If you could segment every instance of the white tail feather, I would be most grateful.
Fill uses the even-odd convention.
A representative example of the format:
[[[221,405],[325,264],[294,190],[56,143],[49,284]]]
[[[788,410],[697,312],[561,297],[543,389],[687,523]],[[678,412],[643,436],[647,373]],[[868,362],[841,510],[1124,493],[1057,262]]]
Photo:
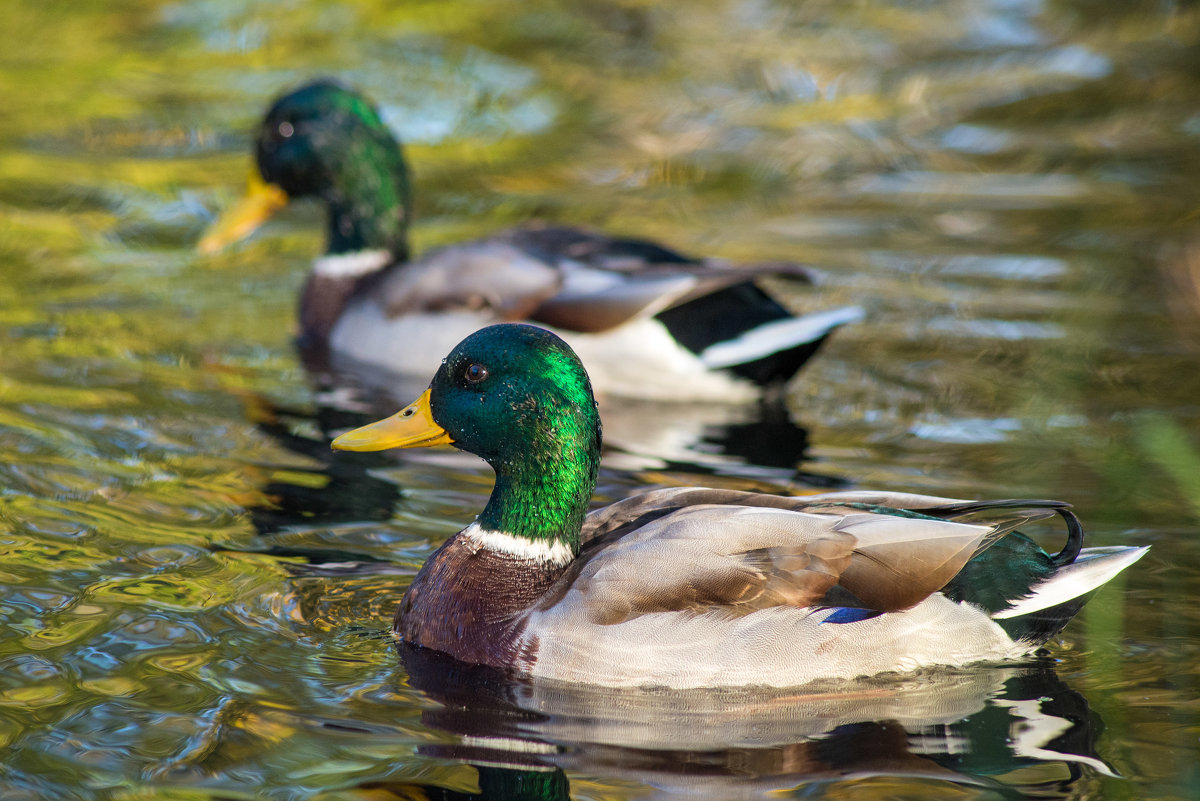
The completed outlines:
[[[720,342],[712,345],[699,354],[700,360],[709,368],[716,369],[749,362],[797,345],[818,340],[840,325],[856,322],[863,318],[863,310],[858,307],[843,307],[797,318],[789,318],[765,324],[752,329],[733,339]]]
[[[1058,569],[1054,574],[1035,586],[1030,594],[1013,602],[1010,607],[992,614],[992,619],[1009,619],[1057,606],[1094,590],[1101,586],[1138,560],[1150,549],[1145,547],[1116,546],[1084,549],[1075,561]]]

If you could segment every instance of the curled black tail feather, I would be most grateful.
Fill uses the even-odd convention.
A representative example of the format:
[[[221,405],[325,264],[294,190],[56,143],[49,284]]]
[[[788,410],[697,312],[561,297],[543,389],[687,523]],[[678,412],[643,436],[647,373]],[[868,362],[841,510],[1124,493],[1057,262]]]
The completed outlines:
[[[920,513],[948,520],[955,520],[978,512],[1005,509],[1043,509],[1051,511],[1061,516],[1066,524],[1068,536],[1067,541],[1061,550],[1051,557],[1052,564],[1056,567],[1062,567],[1075,561],[1082,549],[1085,533],[1082,525],[1068,503],[1062,501],[1039,499],[1009,499],[990,501],[970,501],[920,509]]]
[[[1082,549],[1085,533],[1081,523],[1076,515],[1067,508],[1055,509],[1063,518],[1067,526],[1068,532],[1067,542],[1061,550],[1052,557],[1053,564],[1057,567],[1061,567],[1073,563],[1080,553]]]

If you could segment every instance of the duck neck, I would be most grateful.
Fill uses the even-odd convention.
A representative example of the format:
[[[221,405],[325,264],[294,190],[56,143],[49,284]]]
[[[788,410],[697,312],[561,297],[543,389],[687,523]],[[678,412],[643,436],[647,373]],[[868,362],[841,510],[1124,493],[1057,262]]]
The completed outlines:
[[[336,256],[378,251],[386,251],[392,255],[392,262],[406,262],[409,257],[405,221],[408,213],[404,204],[393,204],[388,197],[387,203],[380,205],[378,199],[364,203],[353,199],[333,201],[329,203],[327,254]]]
[[[349,301],[361,287],[370,285],[395,263],[390,252],[382,249],[335,255],[324,255],[316,261],[301,293],[299,317],[300,321],[300,344],[303,350],[320,350],[326,346],[334,327],[342,315]]]
[[[316,261],[302,294],[300,311],[302,348],[313,349],[323,348],[350,299],[360,288],[373,282],[394,266],[407,260],[408,249],[406,236],[409,198],[407,175],[399,150],[389,158],[383,149],[377,149],[380,158],[347,159],[332,173],[338,177],[323,194],[328,208],[328,245],[326,254]]]
[[[392,253],[394,263],[408,260],[407,229],[411,199],[407,168],[400,148],[391,138],[380,139],[381,134],[371,131],[371,136],[355,142],[356,146],[346,148],[339,162],[331,171],[331,183],[323,193],[328,209],[328,255],[340,255],[371,251],[386,251]]]
[[[565,446],[556,437],[544,436],[531,443],[517,458],[490,460],[496,472],[496,482],[488,502],[477,521],[482,529],[516,538],[531,544],[532,550],[525,552],[540,554],[542,560],[565,562],[579,553],[582,525],[597,478],[599,455],[599,442]]]

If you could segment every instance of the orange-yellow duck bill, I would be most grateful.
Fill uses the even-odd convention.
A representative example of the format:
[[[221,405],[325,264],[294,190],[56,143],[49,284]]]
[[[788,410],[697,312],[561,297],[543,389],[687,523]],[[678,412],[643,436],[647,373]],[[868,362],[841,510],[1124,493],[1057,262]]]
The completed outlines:
[[[248,182],[246,194],[233,208],[225,212],[208,230],[196,246],[199,251],[206,254],[214,253],[231,244],[247,237],[289,201],[288,195],[279,186],[265,181],[256,170],[252,170]]]
[[[418,399],[394,415],[343,434],[332,441],[332,449],[355,451],[376,451],[394,448],[424,447],[445,444],[453,444],[453,439],[433,419],[430,406],[430,390],[426,390]]]

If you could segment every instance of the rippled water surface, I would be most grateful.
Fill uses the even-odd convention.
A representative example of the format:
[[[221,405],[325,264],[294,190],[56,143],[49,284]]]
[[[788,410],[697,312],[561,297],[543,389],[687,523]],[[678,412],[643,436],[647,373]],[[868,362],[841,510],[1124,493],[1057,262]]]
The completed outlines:
[[[1042,2],[552,2],[32,2],[7,3],[0,73],[0,782],[3,798],[731,798],[767,796],[856,798],[1195,798],[1200,791],[1200,536],[1200,11],[1194,4]],[[461,455],[332,456],[328,436],[408,398],[355,384],[316,387],[291,347],[296,288],[321,243],[318,209],[291,209],[251,242],[211,258],[195,254],[194,241],[245,181],[249,134],[270,97],[305,78],[328,73],[367,90],[408,144],[418,199],[414,240],[419,250],[538,217],[662,239],[690,252],[751,260],[798,259],[821,267],[821,292],[788,297],[800,308],[862,304],[868,319],[841,332],[789,389],[788,420],[749,409],[612,406],[601,500],[657,484],[704,483],[792,491],[832,486],[886,488],[967,497],[1054,497],[1074,502],[1094,544],[1152,544],[1151,554],[1093,600],[1039,664],[890,679],[779,696],[619,694],[511,683],[392,647],[390,612],[423,557],[482,508],[491,471]]]

